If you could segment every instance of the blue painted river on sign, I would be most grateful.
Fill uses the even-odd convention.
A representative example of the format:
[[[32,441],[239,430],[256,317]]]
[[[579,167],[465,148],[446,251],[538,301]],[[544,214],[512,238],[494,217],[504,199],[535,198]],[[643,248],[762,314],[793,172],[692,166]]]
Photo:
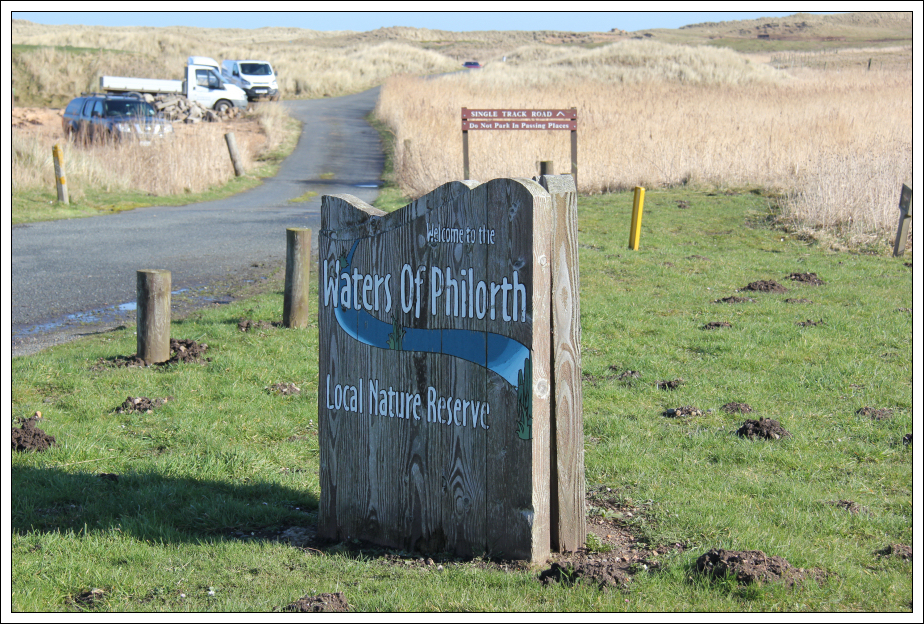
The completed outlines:
[[[342,306],[335,306],[335,317],[340,327],[355,340],[373,347],[384,349],[443,354],[462,359],[477,364],[497,373],[514,387],[518,387],[518,374],[524,370],[524,364],[530,357],[530,350],[523,344],[509,337],[494,333],[461,329],[423,329],[407,327],[381,321],[362,309],[356,310],[353,305],[346,309]],[[338,291],[344,274],[349,275],[353,257],[359,243],[359,238],[354,243],[346,259],[346,266],[341,269],[337,284]]]

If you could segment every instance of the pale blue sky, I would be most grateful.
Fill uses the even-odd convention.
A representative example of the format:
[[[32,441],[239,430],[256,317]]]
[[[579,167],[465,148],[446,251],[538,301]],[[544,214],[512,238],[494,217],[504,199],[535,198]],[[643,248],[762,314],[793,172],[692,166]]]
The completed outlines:
[[[92,12],[12,11],[12,18],[47,24],[68,24],[118,26],[183,26],[237,28],[256,28],[274,26],[284,26],[326,31],[333,30],[367,31],[390,26],[405,26],[455,31],[498,30],[556,30],[574,32],[606,32],[613,28],[631,31],[658,28],[674,28],[707,21],[726,21],[791,15],[796,11],[780,12],[763,11],[751,12],[674,12],[670,11],[628,12],[580,11],[581,7],[595,8],[604,3],[558,2],[516,3],[504,2],[483,3],[479,2],[452,3],[473,9],[488,8],[559,8],[566,5],[576,7],[571,11],[509,11],[423,12],[402,11],[388,12],[276,12],[273,8],[290,8],[292,3],[260,2],[268,10],[261,12]],[[12,1],[12,8],[45,8],[48,4]],[[672,3],[641,3],[634,6],[662,7]],[[371,3],[339,3],[342,7],[349,8],[372,4]],[[396,7],[415,7],[421,4],[397,2],[390,5]],[[225,6],[255,6],[250,3],[230,3]],[[178,6],[167,1],[156,5],[160,7]],[[327,2],[323,6],[338,8],[338,3]],[[106,8],[110,3],[100,3],[98,8]],[[93,7],[95,3],[87,2],[81,6]],[[302,6],[311,6],[316,3],[306,3]]]

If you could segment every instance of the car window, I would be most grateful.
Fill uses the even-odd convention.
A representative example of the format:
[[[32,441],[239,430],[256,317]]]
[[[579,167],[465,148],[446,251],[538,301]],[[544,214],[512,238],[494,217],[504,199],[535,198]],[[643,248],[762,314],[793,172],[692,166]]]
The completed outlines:
[[[84,102],[84,101],[81,97],[70,102],[66,108],[65,114],[70,115],[75,115],[79,114],[79,112]]]
[[[207,69],[196,69],[196,82],[198,86],[203,86],[212,89],[221,89],[223,84],[217,73],[213,70]]]
[[[261,76],[267,76],[272,74],[272,70],[270,65],[265,63],[241,63],[241,72],[246,75]]]
[[[96,100],[94,104],[92,114],[97,117],[103,117],[103,104],[102,100]]]
[[[93,99],[88,99],[85,104],[82,113],[83,116],[88,117],[90,116],[93,107],[94,101]]]
[[[106,116],[151,117],[155,115],[153,107],[148,103],[140,101],[120,100],[110,100],[105,103]]]

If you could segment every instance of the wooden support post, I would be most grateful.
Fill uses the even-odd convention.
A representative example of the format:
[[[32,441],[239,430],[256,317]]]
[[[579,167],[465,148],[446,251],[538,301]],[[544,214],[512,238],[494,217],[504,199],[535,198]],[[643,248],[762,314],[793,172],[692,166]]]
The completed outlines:
[[[149,364],[165,362],[170,358],[171,285],[171,272],[166,270],[137,270],[137,356]]]
[[[469,152],[468,131],[463,129],[462,133],[463,143],[463,180],[467,180],[470,179]]]
[[[286,228],[287,238],[286,265],[284,296],[283,323],[285,327],[301,329],[307,327],[309,320],[309,298],[311,243],[312,230],[308,228]]]
[[[637,186],[635,189],[632,218],[631,222],[629,246],[630,250],[638,250],[639,246],[640,232],[642,217],[645,191],[644,187]]]
[[[578,249],[577,194],[573,179],[566,176],[542,176],[539,181],[552,197],[551,303],[552,309],[552,329],[551,366],[553,383],[550,416],[551,447],[550,458],[551,485],[550,489],[551,549],[558,552],[575,551],[583,547],[586,540],[583,415],[580,343],[581,339]]]
[[[245,172],[236,143],[234,132],[225,134],[225,138],[233,165],[236,177],[244,176]]]
[[[906,246],[912,215],[912,209],[911,205],[912,195],[912,189],[903,184],[900,199],[899,208],[900,212],[896,237],[893,252],[893,256],[897,257],[903,255]]]
[[[573,129],[570,133],[571,137],[571,170],[575,185],[575,189],[577,189],[578,166],[577,155],[577,131]]]
[[[540,176],[553,175],[555,174],[554,169],[554,161],[540,161]]]
[[[69,206],[69,199],[66,182],[65,173],[63,151],[59,143],[53,146],[53,159],[57,192],[57,201]]]

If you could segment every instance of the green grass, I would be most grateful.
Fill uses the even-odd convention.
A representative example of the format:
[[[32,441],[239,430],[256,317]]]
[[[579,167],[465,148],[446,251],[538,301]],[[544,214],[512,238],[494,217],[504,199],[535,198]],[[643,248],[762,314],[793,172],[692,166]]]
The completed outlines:
[[[686,544],[662,557],[659,571],[636,574],[626,590],[603,592],[586,585],[544,586],[536,581],[537,570],[500,570],[474,562],[448,561],[440,572],[370,549],[361,554],[337,547],[315,552],[265,540],[237,541],[232,532],[314,524],[318,505],[317,384],[317,328],[238,331],[238,319],[279,321],[282,313],[281,292],[197,312],[172,324],[172,336],[208,343],[212,362],[140,369],[99,368],[96,362],[135,353],[133,326],[12,360],[12,417],[43,413],[42,428],[60,443],[45,453],[15,453],[11,460],[12,608],[17,611],[77,611],[73,598],[94,587],[107,592],[94,611],[272,611],[310,593],[344,591],[352,609],[364,611],[907,611],[912,598],[912,563],[875,554],[891,543],[912,544],[912,448],[900,441],[912,428],[912,273],[903,259],[869,253],[835,253],[767,227],[768,199],[761,195],[652,190],[647,193],[639,251],[627,250],[632,193],[579,198],[586,483],[609,486],[627,504],[643,509],[631,522],[636,536],[647,544]],[[745,587],[726,581],[705,581],[692,571],[696,558],[711,547],[762,551],[827,575],[823,585]],[[776,418],[793,436],[776,441],[741,440],[733,433],[747,417]],[[115,414],[126,396],[175,397],[151,414]],[[786,294],[734,292],[755,280],[774,280],[790,289]],[[705,414],[687,419],[666,418],[664,410],[683,405],[699,407]],[[785,279],[791,272],[815,272],[826,284],[814,287]],[[855,414],[863,406],[893,409],[892,419],[879,421]],[[269,394],[266,386],[292,381],[303,391],[294,397]],[[746,416],[721,410],[728,401],[749,403],[756,411]],[[852,515],[830,502],[850,499],[870,512]],[[686,382],[674,391],[658,390],[656,381],[681,377]],[[615,378],[623,369],[641,372],[631,386]],[[754,303],[712,303],[730,295],[753,297]],[[704,330],[709,321],[728,321],[732,327]],[[796,325],[808,319],[824,321],[814,328]],[[118,473],[118,483],[102,479],[99,473]],[[785,303],[786,298],[811,299],[811,304]]]

